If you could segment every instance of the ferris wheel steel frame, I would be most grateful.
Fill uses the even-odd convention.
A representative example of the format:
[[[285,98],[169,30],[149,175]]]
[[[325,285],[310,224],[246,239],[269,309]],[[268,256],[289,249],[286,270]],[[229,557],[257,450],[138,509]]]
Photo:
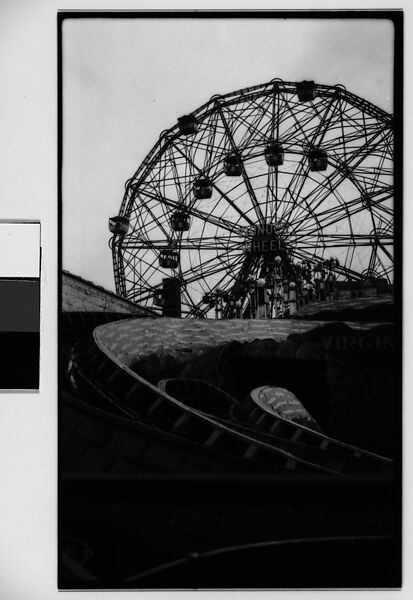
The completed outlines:
[[[393,257],[393,117],[375,105],[349,92],[341,85],[333,86],[314,84],[314,97],[306,101],[297,99],[297,83],[276,80],[214,97],[190,114],[198,128],[189,134],[183,134],[179,123],[161,133],[159,139],[132,177],[127,181],[118,217],[129,224],[128,232],[115,232],[110,241],[117,293],[136,302],[156,309],[154,299],[161,289],[162,278],[173,276],[180,279],[185,316],[206,316],[211,308],[203,306],[202,295],[221,287],[234,301],[245,279],[261,276],[267,256],[246,254],[245,248],[254,236],[247,232],[271,222],[282,231],[286,260],[307,261],[313,265],[322,264],[328,253],[339,257],[333,272],[338,279],[356,281],[374,275],[392,283]],[[282,144],[283,160],[274,167],[264,162],[264,155],[270,143]],[[309,155],[321,148],[326,155],[326,165],[319,170],[309,168]],[[188,216],[189,230],[172,230],[170,217],[179,211]],[[206,177],[212,191],[210,197],[199,198],[194,195],[194,182]],[[176,267],[159,268],[160,255],[166,249],[179,258]],[[233,156],[238,169],[238,177],[225,174],[222,164],[226,156]]]

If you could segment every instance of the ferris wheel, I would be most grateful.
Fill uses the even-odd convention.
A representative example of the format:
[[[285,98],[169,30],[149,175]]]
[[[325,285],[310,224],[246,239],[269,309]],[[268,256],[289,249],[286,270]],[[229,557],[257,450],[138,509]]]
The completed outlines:
[[[235,316],[235,308],[248,313],[248,285],[254,280],[264,281],[267,288],[283,267],[284,276],[292,277],[301,270],[301,280],[326,265],[337,281],[360,281],[373,278],[392,284],[393,274],[393,120],[391,115],[367,101],[349,92],[341,85],[328,86],[306,81],[295,83],[275,79],[267,83],[216,96],[190,114],[180,117],[175,125],[164,132],[133,176],[127,181],[119,214],[109,221],[115,280],[117,293],[139,304],[161,311],[165,280],[173,280],[178,287],[183,314],[190,317],[208,316],[213,307],[211,299],[219,293],[226,301],[223,317]]]

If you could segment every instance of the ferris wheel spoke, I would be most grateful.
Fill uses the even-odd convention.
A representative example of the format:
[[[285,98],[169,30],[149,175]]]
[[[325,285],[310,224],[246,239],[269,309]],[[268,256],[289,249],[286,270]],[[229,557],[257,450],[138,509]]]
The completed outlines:
[[[384,240],[378,240],[377,243],[377,247],[381,249],[384,254],[392,261],[393,261],[393,257],[386,247],[386,244],[382,241]],[[391,246],[394,244],[388,244]]]
[[[242,232],[242,226],[239,225],[227,220],[220,215],[216,217],[214,214],[202,211],[193,205],[186,207],[189,213],[203,221],[207,222],[220,228],[228,231],[232,233]],[[144,189],[140,192],[148,197],[174,209],[179,209],[180,205],[169,198],[157,195]],[[244,212],[240,214],[244,217]]]
[[[142,210],[142,205],[140,214],[134,215],[136,218],[136,230],[137,236],[132,234],[128,235],[125,242],[127,246],[135,239],[140,239],[142,236],[142,232],[145,232],[145,236],[148,240],[155,235],[159,236],[163,235],[163,240],[168,242],[170,240],[171,236],[169,229],[168,217],[164,206],[156,205],[151,201],[151,205],[163,214],[156,215],[150,213],[152,212]]]
[[[377,274],[380,276],[385,276],[389,280],[394,268],[392,257],[385,253],[384,254],[387,264],[383,263],[383,257],[379,257],[379,249],[384,250],[378,244],[374,244],[371,248],[371,252],[369,261],[368,266],[365,271],[366,276]]]
[[[360,166],[365,159],[367,154],[371,154],[373,150],[380,145],[381,141],[380,135],[383,134],[381,130],[373,132],[371,138],[368,138],[364,144],[358,147],[348,155],[345,165],[345,169],[341,169],[341,165],[337,164],[337,168],[328,179],[329,187],[331,189],[335,189],[344,179],[349,178],[357,188],[357,181],[352,177],[352,173]],[[319,199],[320,203],[324,200],[323,196]],[[317,190],[314,190],[314,193],[317,198]]]
[[[140,273],[135,270],[133,263],[131,265],[131,261],[125,261],[124,266],[128,267],[130,271],[124,270],[124,278],[125,284],[129,284],[128,289],[128,297],[134,297],[136,289],[141,286],[144,281],[141,276]],[[131,279],[129,275],[132,275]]]
[[[298,207],[297,205],[288,213],[288,221],[294,224],[291,231],[295,232],[300,228],[306,229],[306,224],[310,219],[315,222],[318,229],[321,229],[322,218],[324,218],[328,215],[334,216],[338,214],[343,218],[349,218],[351,214],[349,208],[354,202],[358,207],[361,201],[359,197],[354,201],[343,202],[339,196],[337,190],[333,190],[330,195],[329,201],[330,207],[317,211],[308,201],[308,197],[304,196],[300,199],[305,202],[301,202]],[[331,199],[334,198],[335,204],[331,208]]]
[[[381,214],[379,215],[378,216],[378,223],[377,225],[383,233],[385,235],[389,234],[389,231],[391,231],[391,235],[393,235],[394,224],[392,220],[383,218],[385,216]]]
[[[181,276],[185,281],[187,285],[193,283],[201,278],[205,279],[222,271],[222,262],[215,256],[211,259],[207,260],[203,263],[188,269],[186,271],[182,271]],[[231,272],[231,269],[236,267],[242,259],[242,255],[240,256],[235,256],[233,260],[227,270]]]
[[[311,207],[308,203],[305,197],[302,198],[307,208],[307,217],[312,219],[318,231],[321,231],[321,227],[318,216],[311,208]],[[288,226],[291,222],[295,222],[292,216],[291,216],[296,204],[296,198],[292,197],[293,203],[294,201],[293,208],[289,213],[289,214],[288,218],[284,218],[285,221]]]
[[[318,110],[319,106],[314,101],[311,105],[318,118],[319,122],[310,142],[310,147],[320,146],[330,128],[333,118],[339,111],[339,98],[332,95],[326,103],[326,107],[324,104],[322,107],[323,114]]]
[[[332,238],[323,239],[322,244],[317,240],[305,239],[301,240],[300,248],[311,249],[317,249],[321,247],[324,249],[346,248],[351,245],[355,247],[372,247],[370,236],[343,236],[341,238],[331,239]],[[384,252],[386,245],[392,246],[392,242],[383,242],[380,246]],[[391,256],[388,252],[388,257],[391,258]]]
[[[255,99],[252,99],[248,108],[250,115],[243,116],[234,114],[231,108],[227,107],[227,111],[231,114],[232,120],[237,122],[237,128],[242,124],[245,126],[246,130],[238,145],[239,147],[246,148],[250,146],[254,135],[255,134],[258,143],[265,143],[266,139],[265,133],[257,129],[267,115],[267,111],[265,107],[257,103]],[[266,104],[270,105],[270,99],[267,98]],[[248,116],[253,116],[249,122],[248,120]],[[245,108],[243,112],[247,112]]]
[[[285,190],[281,199],[281,203],[285,206],[280,216],[280,219],[288,223],[290,220],[292,214],[296,207],[296,201],[299,197],[307,178],[309,170],[304,161],[304,157],[301,157],[300,161],[298,162],[294,173],[291,178],[289,183]],[[286,200],[287,196],[291,198],[291,203]],[[291,209],[290,204],[292,204]]]
[[[167,240],[169,239],[169,232],[167,232],[155,215],[149,206],[145,201],[143,198],[140,198],[141,202],[145,207],[147,214],[149,214],[153,221],[154,222],[156,222],[158,226],[161,230]]]
[[[282,138],[285,140],[295,140],[306,141],[307,137],[313,133],[316,126],[314,120],[314,113],[309,104],[302,104],[298,101],[294,100],[292,95],[284,91],[280,90],[280,97],[282,98],[283,106],[283,110],[280,116],[280,124],[287,128],[282,132]],[[295,111],[299,113],[299,120],[295,112]]]
[[[186,300],[186,303],[184,301],[184,304],[186,304],[190,307],[191,307],[192,310],[196,308],[196,303],[192,298],[187,288],[185,287],[182,291],[182,295],[184,300]]]
[[[210,258],[198,263],[197,265],[191,265],[188,269],[181,271],[181,275],[187,283],[192,281],[187,277],[190,275],[198,275],[202,276],[203,274],[207,273],[210,268],[215,268],[215,264],[217,261],[217,256],[215,255]]]
[[[244,184],[248,192],[250,199],[259,222],[263,222],[263,215],[259,204],[245,168],[244,164],[241,159],[239,165],[240,163],[241,173],[243,178]],[[219,109],[220,118],[224,125],[231,148],[235,155],[238,156],[239,152],[234,140],[230,129],[222,110]]]
[[[351,172],[355,170],[360,163],[365,159],[365,153],[370,146],[367,142],[365,145],[359,148],[352,153],[347,160],[346,167],[344,170],[339,169],[335,171],[329,176],[316,188],[307,196],[307,199],[311,199],[312,202],[317,202],[314,208],[317,208],[325,200],[327,196],[335,190],[346,178],[350,178],[354,184],[358,187],[356,181],[351,178]],[[359,160],[356,164],[350,164],[357,159]],[[369,140],[371,145],[372,139]]]
[[[321,206],[322,201],[320,201],[314,205],[311,204],[312,212],[320,216],[328,213],[329,211],[334,212],[340,212],[344,211],[346,217],[350,217],[351,215],[349,208],[353,203],[359,205],[359,211],[367,209],[363,204],[363,200],[361,196],[350,201],[343,201],[338,194],[338,184],[337,184],[325,190],[323,185],[324,199],[325,201],[329,197],[334,197],[337,203],[337,208],[320,211],[316,210]],[[375,201],[371,208],[378,209],[380,204],[391,196],[387,193],[386,195],[387,190],[380,190],[369,194],[370,199],[375,199]],[[295,230],[299,227],[306,218],[306,210],[302,210],[303,219],[301,219],[301,213],[299,212],[294,215]],[[385,193],[382,198],[376,198],[381,194]],[[386,207],[380,207],[381,210],[386,211]],[[393,191],[389,187],[389,192]],[[308,196],[306,196],[306,201],[308,200]]]
[[[226,268],[221,278],[215,281],[212,289],[208,284],[208,291],[210,292],[220,287],[226,291],[229,285],[233,286],[233,278],[227,268]],[[234,264],[230,267],[237,267],[242,264],[243,257],[238,257],[234,262]],[[222,274],[222,269],[218,272]],[[204,282],[207,283],[207,280]]]
[[[348,220],[351,224],[351,217],[363,212],[366,210],[360,198],[357,198],[352,201],[345,203],[343,211],[343,205],[337,205],[337,206],[317,213],[317,217],[319,226],[324,229],[340,223],[344,220]],[[306,222],[308,222],[308,217],[300,221],[296,221],[292,230],[292,234],[300,230],[304,233],[308,233],[309,231],[308,226],[306,226]],[[376,202],[378,207],[380,199]],[[382,201],[386,199],[385,197]]]
[[[269,216],[276,221],[277,219],[277,209],[278,179],[278,169],[275,170],[268,166],[267,175],[266,196],[266,203],[265,220],[267,220]]]
[[[393,160],[393,145],[394,143],[393,136],[392,132],[387,132],[387,135],[383,136],[383,143],[384,147],[383,150],[390,160]]]
[[[155,262],[157,259],[156,255],[151,263],[147,261],[143,258],[141,258],[140,261],[142,264],[146,265],[146,270],[145,268],[144,272],[139,274],[139,278],[140,280],[145,282],[146,285],[148,285],[147,274],[148,273],[152,271],[156,271]]]
[[[211,181],[212,187],[217,190],[221,197],[225,199],[238,214],[245,219],[248,223],[253,224],[253,222],[250,218],[246,216],[244,212],[240,210],[238,206],[234,203],[230,197],[220,189],[214,181]],[[187,159],[198,172],[200,174],[202,173],[200,169],[193,163],[191,161],[189,157],[185,155],[185,154],[180,148],[176,146],[177,151],[181,153],[183,157]]]
[[[310,128],[306,131],[308,124],[314,121],[314,116],[311,112],[307,112],[307,114],[303,115],[302,122],[299,121],[291,106],[291,104],[287,98],[283,94],[283,98],[290,117],[295,127],[289,134],[290,135],[285,135],[286,140],[293,138],[298,138],[305,142],[308,146],[310,142],[308,136],[311,132],[314,127]],[[300,132],[300,136],[297,136],[297,132]]]
[[[171,150],[171,148],[168,149],[170,160],[170,162],[172,166],[172,170],[174,182],[175,184],[175,188],[177,191],[179,203],[181,205],[183,205],[185,196],[184,197],[184,192],[182,190],[180,177],[178,173],[177,167],[174,154]]]
[[[123,249],[122,256],[124,266],[125,266],[131,270],[129,271],[135,275],[134,267],[134,263],[135,261],[134,256],[130,254],[127,249]],[[137,272],[136,275],[140,275]]]
[[[377,245],[373,245],[369,262],[368,268],[368,272],[373,272],[375,269],[377,262],[377,249],[378,249]]]
[[[261,103],[258,103],[256,98],[253,99],[252,102],[256,107],[258,111],[262,113],[262,116],[267,118],[267,126],[270,132],[270,136],[265,132],[258,132],[258,138],[266,142],[268,138],[272,139],[274,133],[272,128],[274,124],[275,98],[274,92],[266,96],[262,98]],[[270,117],[267,115],[270,114]]]
[[[372,273],[377,273],[382,277],[386,277],[389,282],[394,271],[394,267],[393,263],[390,264],[386,266],[382,261],[379,256],[376,256],[376,261],[372,270],[374,272]]]
[[[204,163],[203,169],[206,173],[210,171],[213,159],[213,153],[217,151],[217,147],[215,144],[215,140],[217,136],[217,130],[218,116],[216,113],[212,113],[209,118],[208,123],[208,138],[207,142],[206,155]]]
[[[199,282],[201,278],[207,284],[208,279],[216,275],[222,274],[223,268],[222,270],[222,265],[218,264],[213,267],[212,266],[208,269],[206,273],[199,273],[195,272],[192,276],[186,279],[187,285],[192,284],[196,282]],[[222,281],[226,278],[231,279],[230,270],[228,270],[225,274],[220,281]],[[217,279],[210,288],[212,290],[217,284]]]
[[[312,204],[312,211],[316,211],[321,204],[330,196],[335,193],[336,189],[346,180],[346,174],[335,171],[331,175],[325,178],[316,185],[312,190],[308,192],[305,198],[306,202]],[[294,206],[284,218],[290,220]],[[299,221],[299,215],[296,214],[294,219]]]
[[[379,159],[379,163],[377,168],[373,173],[372,182],[371,180],[370,187],[371,191],[373,192],[375,191],[379,181],[380,174],[383,174],[385,171],[384,165],[385,163],[385,156],[381,155]]]

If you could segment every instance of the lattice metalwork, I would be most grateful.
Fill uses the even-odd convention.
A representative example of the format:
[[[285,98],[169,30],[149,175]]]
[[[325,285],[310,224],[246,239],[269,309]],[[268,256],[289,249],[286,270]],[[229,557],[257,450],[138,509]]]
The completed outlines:
[[[276,254],[275,244],[281,244],[282,263],[300,261],[317,265],[334,256],[335,262],[334,275],[339,280],[362,280],[371,275],[392,283],[393,263],[393,128],[391,115],[343,88],[306,82],[295,83],[276,80],[213,98],[164,132],[133,176],[127,181],[118,220],[130,227],[114,233],[111,240],[116,288],[118,293],[138,303],[158,310],[163,278],[174,277],[180,279],[182,308],[185,316],[206,316],[212,308],[202,300],[217,289],[235,301],[241,302],[245,281],[260,277]],[[259,232],[269,224],[274,232],[263,252],[250,252]]]

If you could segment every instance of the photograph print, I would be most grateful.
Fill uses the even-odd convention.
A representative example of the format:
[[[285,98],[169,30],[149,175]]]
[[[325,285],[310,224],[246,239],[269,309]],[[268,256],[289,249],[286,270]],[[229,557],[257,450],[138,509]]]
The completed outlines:
[[[399,11],[215,12],[61,12],[58,16],[59,66],[59,144],[60,186],[58,587],[63,590],[286,589],[396,589],[401,587],[401,376],[402,60],[403,13]]]

